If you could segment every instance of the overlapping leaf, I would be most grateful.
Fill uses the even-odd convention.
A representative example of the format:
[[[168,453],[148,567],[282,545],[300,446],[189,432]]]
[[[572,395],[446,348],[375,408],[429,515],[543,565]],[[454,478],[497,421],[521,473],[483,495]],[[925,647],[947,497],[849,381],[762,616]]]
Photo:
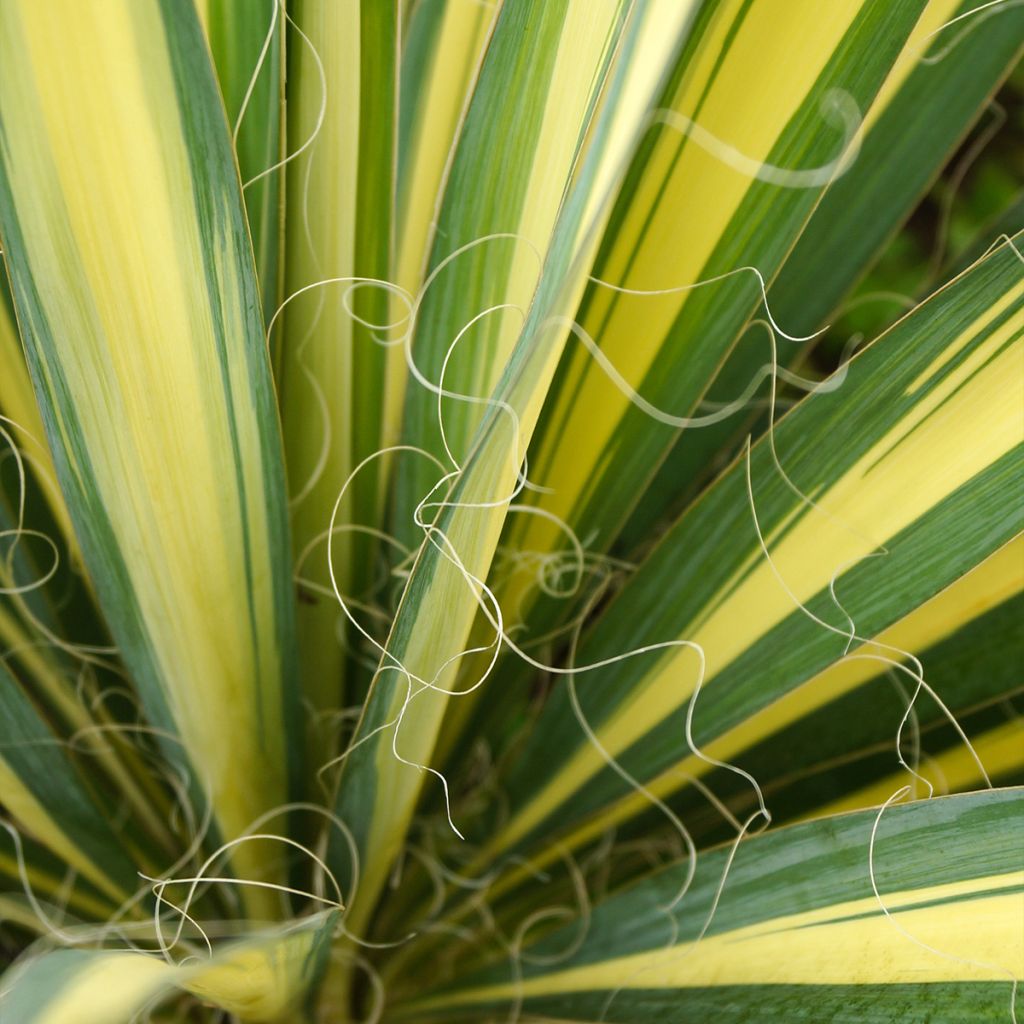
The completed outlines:
[[[565,338],[565,317],[577,302],[607,197],[636,136],[636,125],[656,91],[687,22],[688,9],[667,1],[638,5],[628,16],[615,4],[604,10],[604,19],[593,20],[591,8],[571,3],[561,13],[570,27],[586,22],[584,38],[592,42],[591,65],[581,63],[575,47],[562,73],[580,75],[591,97],[581,112],[587,114],[603,89],[602,107],[586,131],[588,147],[573,175],[567,199],[554,229],[541,278],[523,329],[483,416],[469,455],[447,491],[440,490],[428,512],[428,538],[415,565],[342,774],[337,811],[353,828],[362,862],[359,897],[353,909],[355,921],[364,921],[404,836],[422,780],[421,768],[430,757],[465,641],[478,606],[480,581],[486,576],[518,477],[520,463]],[[494,30],[521,45],[522,15],[509,14]],[[547,15],[530,25],[538,31],[566,30],[560,17],[551,22]],[[655,58],[646,63],[628,61],[635,47]],[[488,60],[503,51],[492,39]],[[337,855],[344,864],[349,852],[340,848]],[[388,791],[387,806],[375,796]]]
[[[579,727],[569,688],[556,689],[508,782],[514,814],[488,847],[491,855],[542,834],[551,856],[552,830],[564,842],[590,835],[650,804],[609,767],[608,757],[664,795],[712,767],[706,758],[728,758],[757,738],[759,719],[777,730],[772,706],[854,646],[858,637],[871,638],[970,569],[1022,529],[1021,511],[1007,497],[1020,470],[1024,436],[1016,385],[1024,358],[1024,268],[1014,246],[1007,244],[931,299],[855,360],[842,390],[811,396],[713,486],[678,522],[581,643],[575,665],[596,664],[648,644],[683,641],[687,644],[617,661],[595,672],[576,675],[581,713],[596,735],[599,747]],[[799,718],[824,698],[793,699],[789,713]],[[900,661],[903,655],[883,646],[860,653]],[[688,706],[692,712],[692,741],[687,738]],[[575,727],[578,741],[565,743]]]

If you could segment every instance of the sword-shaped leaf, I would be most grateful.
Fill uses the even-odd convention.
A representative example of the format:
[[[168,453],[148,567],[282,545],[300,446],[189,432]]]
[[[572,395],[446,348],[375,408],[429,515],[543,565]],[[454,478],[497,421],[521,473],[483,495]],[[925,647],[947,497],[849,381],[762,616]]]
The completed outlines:
[[[0,13],[0,228],[31,371],[64,495],[98,596],[153,724],[180,736],[197,785],[210,791],[223,834],[236,836],[261,813],[287,799],[290,751],[285,739],[294,720],[292,603],[280,440],[252,258],[230,139],[204,39],[191,6],[147,0],[105,0],[97,5],[8,3]],[[243,871],[260,877],[266,866],[243,863]]]

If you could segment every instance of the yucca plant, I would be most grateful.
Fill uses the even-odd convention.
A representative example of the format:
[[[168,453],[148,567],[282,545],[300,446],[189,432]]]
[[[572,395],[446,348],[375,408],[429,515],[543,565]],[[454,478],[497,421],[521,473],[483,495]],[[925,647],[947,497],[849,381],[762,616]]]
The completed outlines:
[[[10,289],[0,312],[0,951],[3,1024],[414,1021],[1014,1021],[1024,944],[1024,753],[1018,711],[1024,648],[1024,254],[1020,109],[991,101],[1022,55],[1024,5],[998,0],[199,0],[0,0],[0,236]],[[1002,148],[965,202],[962,186],[997,135]]]

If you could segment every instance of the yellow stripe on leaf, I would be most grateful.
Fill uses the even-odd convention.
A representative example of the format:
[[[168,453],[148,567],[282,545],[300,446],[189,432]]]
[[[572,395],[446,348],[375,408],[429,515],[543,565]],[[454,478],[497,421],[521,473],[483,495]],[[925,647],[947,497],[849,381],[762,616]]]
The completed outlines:
[[[329,278],[351,278],[356,272],[356,230],[361,88],[360,3],[306,2],[293,11],[297,32],[293,46],[288,109],[290,146],[295,152],[312,139],[288,172],[285,294],[294,295],[307,286]],[[296,555],[315,545],[297,568],[300,577],[325,590],[330,586],[324,540],[335,499],[354,465],[353,402],[369,400],[356,376],[354,345],[373,345],[367,337],[357,337],[352,318],[341,299],[351,281],[311,290],[290,302],[283,312],[284,344],[282,353],[281,400]],[[344,652],[339,636],[340,608],[319,593],[299,606],[298,621],[306,692],[317,709],[333,707],[340,702]],[[341,592],[349,594],[352,581],[349,535],[334,537]],[[352,522],[351,489],[337,522]],[[359,439],[370,452],[377,447],[378,437]]]

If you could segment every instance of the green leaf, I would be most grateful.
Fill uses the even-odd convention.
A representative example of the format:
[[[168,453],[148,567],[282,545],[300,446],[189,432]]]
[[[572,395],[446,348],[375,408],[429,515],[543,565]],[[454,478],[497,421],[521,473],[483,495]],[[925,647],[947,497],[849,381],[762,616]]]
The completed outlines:
[[[400,1019],[456,1019],[520,1007],[525,1018],[575,1021],[756,1022],[806,1020],[857,1021],[926,1019],[947,1024],[1009,1019],[1024,949],[1024,877],[1019,863],[1024,825],[1024,790],[1012,789],[925,801],[795,826],[700,855],[692,884],[683,899],[676,899],[687,865],[671,866],[615,895],[594,910],[584,932],[574,922],[532,945],[517,964],[514,959],[436,995],[416,994]]]
[[[190,992],[209,1004],[256,1024],[280,1021],[283,1014],[295,1009],[311,985],[318,981],[326,961],[337,912],[327,911],[274,933],[240,942],[176,965],[156,956],[126,952],[63,950],[28,959],[10,980],[3,999],[4,1011],[21,1024],[127,1024],[156,999],[164,998],[175,988]]]
[[[345,651],[338,634],[345,621],[333,596],[327,554],[332,525],[375,527],[381,521],[380,463],[371,464],[348,488],[332,524],[334,504],[355,467],[382,446],[387,354],[371,326],[389,322],[390,292],[378,282],[387,282],[391,253],[396,117],[397,6],[392,2],[335,3],[330,0],[304,0],[291,8],[295,28],[290,55],[291,98],[288,109],[289,172],[286,203],[286,291],[289,297],[281,313],[281,406],[288,469],[297,573],[304,598],[299,606],[299,634],[306,694],[316,711],[336,707],[341,701]],[[369,584],[369,541],[341,528],[333,535],[334,573],[343,594],[360,598]]]
[[[34,383],[69,511],[112,633],[136,680],[151,723],[180,737],[197,786],[210,793],[223,832],[231,838],[287,797],[290,749],[286,738],[294,720],[292,604],[280,441],[254,273],[230,139],[204,41],[191,6],[134,0],[92,8],[6,3],[0,15],[0,228]],[[235,856],[242,871],[258,877],[268,866],[246,863],[245,847]],[[168,741],[168,755],[181,760],[177,742]]]
[[[118,900],[125,899],[137,886],[134,867],[124,848],[122,839],[116,834],[83,784],[60,740],[46,725],[7,669],[0,662],[0,790],[5,808],[17,823],[107,894]]]

